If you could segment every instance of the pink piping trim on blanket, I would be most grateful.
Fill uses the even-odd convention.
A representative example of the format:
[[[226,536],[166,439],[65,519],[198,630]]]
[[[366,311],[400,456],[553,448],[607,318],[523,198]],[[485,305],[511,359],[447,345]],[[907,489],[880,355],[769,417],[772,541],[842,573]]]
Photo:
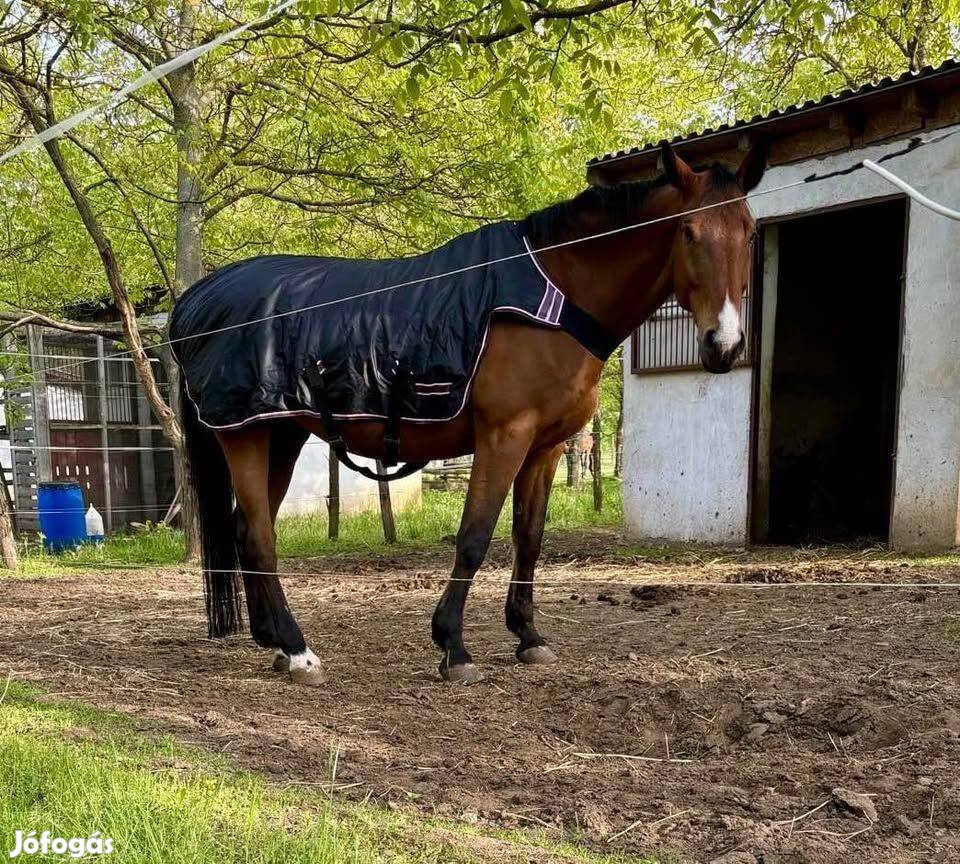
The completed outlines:
[[[546,283],[546,289],[538,309],[537,318],[551,324],[558,324],[566,297],[553,282],[540,263],[531,247],[527,238],[523,237],[524,245],[531,260]]]
[[[423,391],[444,387],[448,388],[448,389],[452,387],[454,382],[449,381],[447,382],[424,383],[418,382],[414,382],[415,389]]]

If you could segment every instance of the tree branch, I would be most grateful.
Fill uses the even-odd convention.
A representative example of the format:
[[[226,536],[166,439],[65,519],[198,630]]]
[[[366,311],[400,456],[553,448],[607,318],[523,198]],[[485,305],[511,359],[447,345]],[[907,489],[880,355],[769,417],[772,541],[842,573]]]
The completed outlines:
[[[20,310],[6,311],[0,310],[0,320],[9,324],[0,331],[0,336],[5,335],[13,330],[32,323],[66,332],[77,334],[101,336],[114,341],[126,342],[126,335],[122,326],[97,323],[86,323],[57,318],[32,310]],[[138,321],[138,329],[141,333],[159,337],[162,335],[162,330],[154,325]]]

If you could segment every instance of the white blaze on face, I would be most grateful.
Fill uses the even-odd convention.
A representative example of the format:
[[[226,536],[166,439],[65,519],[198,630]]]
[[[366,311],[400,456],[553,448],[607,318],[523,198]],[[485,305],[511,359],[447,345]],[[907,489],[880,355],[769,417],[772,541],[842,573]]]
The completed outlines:
[[[724,353],[730,351],[739,343],[741,336],[741,328],[738,310],[727,296],[719,315],[715,337],[717,346]]]

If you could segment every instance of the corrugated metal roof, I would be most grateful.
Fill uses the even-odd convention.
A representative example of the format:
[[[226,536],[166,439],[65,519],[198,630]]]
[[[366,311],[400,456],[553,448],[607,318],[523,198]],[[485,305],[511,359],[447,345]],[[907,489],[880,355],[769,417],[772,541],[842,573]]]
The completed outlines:
[[[758,115],[748,120],[742,120],[697,132],[655,142],[647,142],[631,149],[618,151],[590,159],[587,168],[652,152],[667,140],[674,144],[703,140],[733,132],[748,131],[797,115],[857,100],[863,97],[951,74],[960,73],[960,59],[955,58],[946,61],[938,66],[928,66],[916,71],[909,71],[897,77],[886,77],[878,81],[865,84],[858,88],[849,88],[829,94],[818,100],[809,100],[803,103],[776,109],[765,115]]]

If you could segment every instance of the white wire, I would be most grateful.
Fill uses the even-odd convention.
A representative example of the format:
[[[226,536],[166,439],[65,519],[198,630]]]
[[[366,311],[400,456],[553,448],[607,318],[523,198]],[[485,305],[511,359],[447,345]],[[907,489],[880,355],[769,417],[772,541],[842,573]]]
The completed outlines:
[[[148,70],[133,81],[124,86],[109,98],[33,135],[0,156],[0,165],[24,152],[35,149],[45,143],[63,136],[87,120],[116,106],[128,96],[140,89],[191,63],[255,25],[293,5],[298,0],[284,0],[250,22],[242,24],[201,45],[183,52],[176,57]]]
[[[738,582],[689,580],[683,581],[606,579],[586,578],[577,580],[541,578],[533,580],[504,579],[485,577],[456,577],[439,574],[400,574],[394,578],[430,582],[461,582],[488,585],[531,585],[535,587],[573,588],[594,585],[602,586],[684,588],[709,588],[713,589],[732,588],[755,590],[790,588],[823,588],[838,589],[861,588],[909,588],[917,590],[948,589],[960,589],[960,582],[869,582],[865,581],[799,582]],[[306,571],[262,571],[242,570],[242,574],[251,576],[304,577],[333,578],[337,580],[380,583],[392,577],[372,574]],[[100,568],[130,570],[138,566],[115,562],[97,562],[89,565],[72,565],[81,568]],[[238,570],[228,569],[216,569],[202,570],[198,567],[196,572],[235,574]]]
[[[103,447],[72,446],[24,445],[12,445],[4,446],[4,442],[0,440],[0,449],[7,449],[13,451],[28,451],[74,452],[81,453],[86,452],[101,453],[105,451],[116,452],[173,452],[173,447],[114,446],[110,445]],[[88,427],[95,430],[100,427]],[[139,429],[135,426],[130,429]]]
[[[159,510],[167,510],[173,502],[167,501],[154,505],[126,506],[110,507],[112,513],[125,512],[139,512]],[[282,502],[283,505],[291,504],[329,502],[331,495],[316,495],[312,496],[285,497]],[[339,493],[338,500],[343,501],[359,499],[373,501],[377,495],[377,491],[372,488],[366,492]],[[316,516],[316,512],[291,513],[280,514],[278,519],[282,520]],[[75,513],[80,509],[75,507],[46,509],[41,512],[50,514]],[[41,513],[40,508],[15,507],[10,515]],[[72,477],[68,476],[55,482],[73,482],[82,483],[87,481],[90,477],[84,476]]]
[[[47,445],[8,445],[4,442],[8,439],[0,439],[0,449],[15,451],[59,451],[80,453],[85,452],[101,453],[105,451],[116,452],[172,452],[174,448],[168,447],[107,445],[107,447],[85,446]],[[157,426],[141,427],[132,425],[128,427],[122,426],[113,426],[109,427],[111,431],[133,431],[146,428],[150,430],[160,429]],[[302,446],[328,445],[326,441],[318,438],[309,438]],[[83,428],[93,430],[102,428],[96,425]]]
[[[904,192],[911,198],[923,206],[949,219],[960,221],[960,211],[950,208],[935,201],[921,193],[901,178],[869,159],[864,159],[862,163],[864,167],[877,174]]]

